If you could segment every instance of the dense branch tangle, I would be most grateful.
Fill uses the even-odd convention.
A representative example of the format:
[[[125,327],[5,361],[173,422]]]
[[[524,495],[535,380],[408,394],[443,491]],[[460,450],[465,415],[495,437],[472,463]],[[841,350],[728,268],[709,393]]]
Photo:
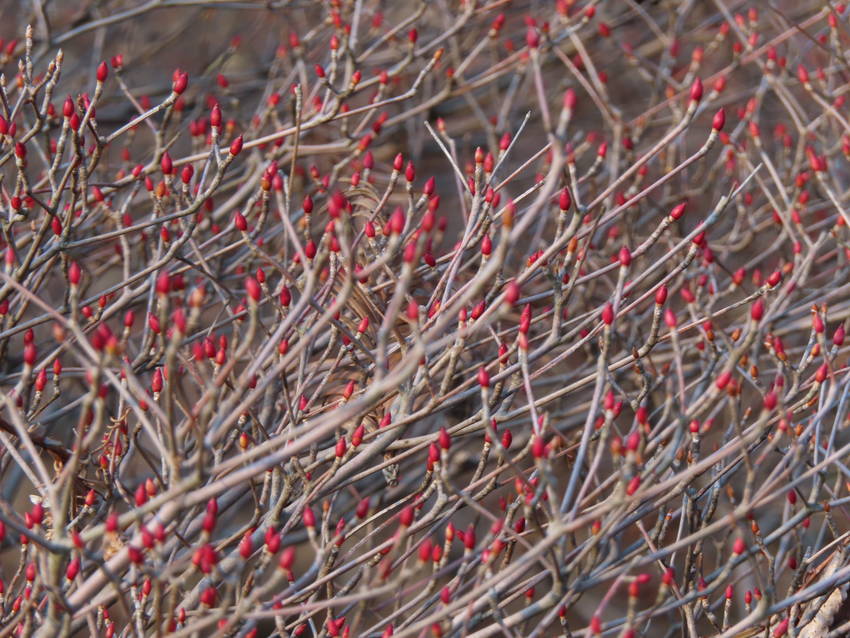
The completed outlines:
[[[4,46],[0,107],[4,268],[0,290],[2,378],[0,481],[0,635],[350,636],[751,635],[841,633],[842,586],[850,577],[844,539],[848,480],[846,422],[847,217],[846,14],[826,3],[779,3],[765,16],[747,3],[556,2],[527,14],[521,2],[386,3],[350,0],[324,3],[149,3],[65,24],[39,3],[21,40]],[[233,15],[263,15],[249,43],[223,42],[142,90],[137,79],[165,43],[120,50],[121,25],[140,25],[168,8],[178,34],[202,13],[215,25]],[[103,63],[86,73],[67,73],[84,58],[74,43],[97,33]],[[276,19],[291,25],[281,44],[264,47]],[[244,48],[262,59],[262,68],[240,71]]]

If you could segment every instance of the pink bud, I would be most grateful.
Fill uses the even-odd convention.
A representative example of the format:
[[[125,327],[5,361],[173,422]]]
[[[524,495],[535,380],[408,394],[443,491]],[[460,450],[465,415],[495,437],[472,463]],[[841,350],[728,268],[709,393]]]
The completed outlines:
[[[173,93],[179,95],[183,93],[187,87],[188,83],[188,73],[179,73],[174,79],[172,85],[172,89]]]
[[[399,206],[395,208],[389,219],[390,231],[395,235],[399,235],[403,232],[405,225],[405,217],[403,209]]]
[[[280,292],[279,299],[280,303],[283,307],[287,307],[290,305],[292,297],[291,293],[287,287],[284,287]]]
[[[750,314],[751,318],[754,322],[759,322],[762,318],[764,314],[764,300],[760,296],[754,303],[751,308]]]
[[[602,631],[602,625],[601,620],[598,616],[594,615],[591,619],[590,624],[590,630],[592,634],[597,635],[601,635]]]
[[[520,287],[516,280],[511,280],[506,286],[505,291],[505,295],[504,299],[506,304],[510,306],[514,305],[518,300],[520,296]]]
[[[479,384],[481,388],[489,388],[490,382],[490,376],[485,367],[480,367],[477,376]]]
[[[295,555],[295,548],[290,546],[283,549],[278,564],[279,568],[285,571],[290,571],[294,565]]]
[[[316,522],[315,514],[310,506],[305,506],[302,517],[305,527],[310,528],[315,528]]]
[[[37,351],[36,347],[34,343],[27,343],[24,348],[24,361],[27,366],[32,367],[35,365],[37,358]]]
[[[605,325],[609,326],[613,323],[614,319],[614,311],[613,306],[610,302],[605,305],[601,314],[601,319]]]
[[[603,141],[599,146],[597,150],[597,156],[601,158],[605,158],[607,154],[607,150],[608,146],[607,142]]]
[[[703,93],[703,85],[701,80],[698,76],[693,82],[690,91],[690,98],[692,102],[698,102],[701,100]]]
[[[481,252],[484,257],[486,257],[490,255],[492,251],[492,241],[489,234],[485,234],[482,240],[481,247]]]
[[[160,295],[167,295],[171,288],[171,283],[170,276],[168,272],[163,272],[157,277],[156,284],[156,292]]]
[[[532,454],[535,459],[542,459],[546,454],[546,446],[545,442],[541,436],[537,435],[533,437],[532,444]]]
[[[670,213],[670,217],[674,220],[678,220],[683,214],[685,210],[687,203],[683,202],[673,208]]]
[[[69,265],[68,274],[69,282],[75,286],[79,285],[81,278],[81,268],[79,264],[74,261]]]
[[[782,273],[778,270],[774,270],[767,279],[767,283],[770,287],[774,287],[780,283],[782,278]]]
[[[238,549],[241,557],[246,560],[250,557],[253,552],[253,545],[250,532],[249,532],[244,535],[239,544]]]
[[[157,393],[162,391],[163,387],[163,378],[161,368],[157,368],[153,374],[151,386],[152,391]]]
[[[445,427],[441,427],[438,434],[438,440],[439,446],[442,450],[446,451],[450,449],[451,445],[451,436],[448,432]]]
[[[399,513],[399,522],[402,527],[409,527],[413,523],[414,517],[415,512],[413,506],[407,506]]]
[[[789,626],[790,619],[786,618],[781,621],[777,625],[772,634],[773,638],[780,638],[786,634]]]
[[[419,318],[419,305],[415,301],[411,300],[407,308],[406,315],[409,321],[413,322],[417,322]]]
[[[234,157],[238,155],[242,151],[243,145],[243,136],[241,135],[234,139],[230,146],[229,154]]]
[[[74,580],[78,574],[80,570],[80,560],[77,556],[71,560],[66,569],[66,578],[70,581]]]
[[[777,405],[778,399],[777,395],[775,391],[771,390],[765,396],[763,402],[764,409],[769,412],[773,410]]]
[[[41,524],[43,520],[44,513],[44,509],[42,503],[35,503],[28,514],[30,523],[36,526]]]
[[[214,586],[209,586],[202,591],[199,597],[201,604],[207,607],[211,607],[214,606],[217,598],[217,591]]]
[[[716,113],[713,118],[712,124],[712,128],[717,131],[721,131],[724,127],[725,123],[725,110],[721,107]]]
[[[245,286],[246,292],[249,298],[255,302],[259,301],[262,293],[260,284],[254,277],[250,276],[245,279]]]

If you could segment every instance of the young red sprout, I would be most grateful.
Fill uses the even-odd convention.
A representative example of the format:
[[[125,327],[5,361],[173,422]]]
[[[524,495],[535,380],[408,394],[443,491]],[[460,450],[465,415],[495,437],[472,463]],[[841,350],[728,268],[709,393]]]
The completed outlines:
[[[605,326],[611,326],[614,320],[615,316],[613,305],[609,302],[604,305],[601,315],[601,318]]]
[[[746,543],[743,538],[739,537],[734,540],[733,546],[733,554],[737,556],[741,555],[746,551],[747,547]]]
[[[478,371],[477,378],[479,386],[483,389],[488,389],[490,385],[490,376],[485,367],[480,367]]]
[[[511,307],[515,305],[519,299],[520,295],[520,287],[516,280],[512,280],[506,284],[504,300],[507,306]]]
[[[229,155],[232,157],[236,157],[241,153],[243,146],[243,137],[244,136],[240,135],[234,139],[230,145],[229,150]]]
[[[703,85],[700,77],[696,77],[693,82],[690,89],[690,99],[692,103],[698,103],[702,99],[703,93]]]
[[[713,130],[718,132],[722,131],[725,125],[726,116],[724,108],[721,107],[715,114],[712,121],[712,126]]]

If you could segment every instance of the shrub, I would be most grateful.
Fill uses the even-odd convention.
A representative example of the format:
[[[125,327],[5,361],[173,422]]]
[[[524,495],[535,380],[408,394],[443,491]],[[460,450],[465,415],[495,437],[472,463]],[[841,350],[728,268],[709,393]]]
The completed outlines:
[[[847,427],[845,326],[848,266],[847,14],[842,4],[818,2],[737,3],[519,2],[164,2],[104,3],[77,11],[35,2],[28,29],[1,47],[0,146],[3,269],[0,275],[0,347],[3,389],[0,416],[0,635],[348,636],[845,635]]]

